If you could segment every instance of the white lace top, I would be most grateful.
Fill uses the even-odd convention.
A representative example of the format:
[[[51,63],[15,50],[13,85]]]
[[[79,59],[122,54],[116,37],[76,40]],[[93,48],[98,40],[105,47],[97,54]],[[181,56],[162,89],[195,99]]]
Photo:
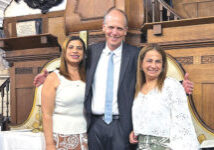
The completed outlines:
[[[147,135],[151,135],[156,136],[167,137],[170,139],[170,143],[169,147],[175,150],[197,150],[199,147],[199,145],[190,114],[188,107],[187,98],[184,90],[182,86],[179,82],[172,78],[166,78],[161,92],[156,88],[152,90],[146,95],[140,92],[134,101],[132,109],[134,134],[138,135],[140,134]]]

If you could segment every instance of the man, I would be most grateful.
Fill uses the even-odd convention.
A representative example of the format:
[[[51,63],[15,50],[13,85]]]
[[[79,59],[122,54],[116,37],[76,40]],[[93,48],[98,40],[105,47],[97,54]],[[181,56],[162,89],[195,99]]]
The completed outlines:
[[[89,150],[129,150],[130,148],[129,140],[128,136],[132,129],[131,109],[134,96],[136,76],[136,71],[137,59],[139,50],[135,47],[127,44],[123,42],[127,33],[128,28],[127,25],[128,23],[127,18],[124,12],[115,8],[111,8],[104,17],[103,27],[103,31],[105,34],[106,42],[100,43],[93,45],[88,48],[87,64],[86,83],[85,103],[85,107],[88,124],[88,136]],[[191,94],[192,86],[191,82],[187,80],[188,74],[183,81],[187,92]],[[34,83],[36,86],[40,85],[42,81],[47,74],[47,72],[39,77],[35,78]],[[106,109],[110,107],[110,111]]]
[[[88,141],[90,150],[128,150],[129,148],[128,136],[132,128],[131,112],[132,102],[133,102],[136,77],[136,70],[137,58],[139,50],[135,47],[129,45],[123,42],[124,39],[127,32],[127,18],[124,12],[115,8],[111,8],[107,13],[104,18],[103,28],[103,32],[105,33],[106,42],[93,45],[88,49],[88,55],[86,81],[86,88],[85,103],[86,113],[88,121]],[[114,74],[113,76],[114,80],[112,88],[113,88],[112,105],[112,120],[109,124],[104,121],[105,115],[105,107],[107,87],[107,83],[112,81],[108,80],[107,74],[108,62],[110,57],[109,52],[114,52],[113,60],[114,68]]]

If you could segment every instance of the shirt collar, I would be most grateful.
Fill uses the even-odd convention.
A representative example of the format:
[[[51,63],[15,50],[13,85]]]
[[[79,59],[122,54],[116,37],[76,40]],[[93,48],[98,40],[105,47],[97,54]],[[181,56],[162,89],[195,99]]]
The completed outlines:
[[[123,42],[121,42],[120,46],[118,48],[114,50],[113,50],[115,56],[120,56],[121,55]],[[104,47],[103,53],[107,55],[111,52],[113,51],[111,50],[109,49],[106,43],[105,49]]]

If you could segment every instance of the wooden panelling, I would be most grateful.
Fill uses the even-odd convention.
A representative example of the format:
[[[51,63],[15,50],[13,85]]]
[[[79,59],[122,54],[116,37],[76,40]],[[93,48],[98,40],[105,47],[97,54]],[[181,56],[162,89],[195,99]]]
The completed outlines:
[[[203,102],[202,97],[201,90],[202,92],[202,84],[199,82],[194,82],[193,80],[194,84],[194,89],[193,93],[194,91],[193,98],[194,103],[197,113],[198,111],[198,113],[201,118],[201,114],[200,116],[201,112],[201,107]],[[192,74],[191,72],[190,75]],[[191,79],[192,81],[192,78]]]
[[[214,63],[214,55],[205,55],[201,56],[201,63],[204,64]]]
[[[112,7],[115,6],[116,2],[116,0],[101,0],[103,1],[97,0],[77,0],[76,3],[75,9],[74,11],[80,16],[81,20],[86,20],[84,21],[90,20],[99,19],[97,18],[102,19],[102,18],[107,10]],[[86,10],[86,8],[87,8],[89,9]],[[87,10],[89,10],[90,8],[90,11]]]
[[[214,97],[213,88],[210,86],[209,85],[214,83],[214,69],[213,71],[214,65],[212,64],[213,65],[209,64],[204,65],[184,65],[184,69],[190,74],[190,78],[192,82],[193,81],[195,86],[194,87],[193,98],[196,110],[199,115],[204,123],[211,129],[213,130],[214,128],[213,119],[207,119],[206,116],[212,117],[211,116],[212,113],[213,115],[213,109],[207,109],[207,107],[209,107],[213,108],[214,106],[213,100],[212,98]]]
[[[59,45],[57,41],[57,37],[54,36],[50,34],[39,34],[41,35],[36,35],[26,36],[18,37],[8,38],[0,39],[1,43],[5,43],[1,45],[3,49],[8,51],[13,50],[28,49],[37,47],[38,48],[54,46],[58,46]]]
[[[16,82],[15,88],[23,88],[30,87],[34,87],[33,82],[32,82],[35,76],[36,75],[32,73],[30,74],[16,74],[15,82]],[[23,79],[24,77],[24,81]]]
[[[175,57],[178,62],[182,64],[193,64],[193,56],[189,56],[185,57]]]
[[[103,30],[98,30],[100,31],[89,31],[88,45],[89,44],[90,45],[98,42],[105,41],[105,36],[103,32],[101,31]]]
[[[4,30],[6,37],[8,34],[8,37],[11,37],[12,35],[12,23],[8,23],[8,26],[3,28],[7,28],[5,29]]]
[[[148,35],[148,41],[149,43],[158,42],[166,42],[186,40],[192,40],[205,39],[214,38],[214,24],[204,24],[202,25],[185,26],[181,26],[170,28],[164,28],[162,34],[161,38],[157,36],[155,36],[153,31],[154,30],[150,29],[147,31]]]
[[[22,56],[26,58],[28,56],[32,56],[35,52],[36,51],[40,53],[42,55],[50,55],[52,53],[56,53],[60,50],[58,48],[54,47],[50,48],[46,49],[48,48],[38,48],[23,50],[19,50],[15,51],[18,53],[14,53],[13,51],[9,51],[7,52],[7,56],[5,56],[9,58],[10,57]],[[58,54],[59,56],[59,53]]]
[[[214,11],[213,13],[214,5],[214,1],[212,0],[208,0],[205,2],[198,3],[198,16],[197,17],[212,16],[214,16]]]
[[[48,18],[48,33],[50,33],[57,37],[58,37],[58,41],[61,46],[64,41],[65,39],[65,34],[64,21],[64,17],[50,17],[52,18]]]
[[[10,68],[11,84],[11,120],[13,125],[21,124],[22,123],[27,119],[29,114],[30,114],[33,102],[34,95],[34,91],[35,87],[34,88],[33,81],[34,77],[38,74],[38,68],[43,66],[43,65],[49,61],[47,59],[39,60],[38,60],[39,59],[31,61],[21,61],[15,62],[13,63],[13,67]],[[31,69],[28,68],[32,68],[32,72],[31,74],[30,71],[24,72],[21,72],[25,69],[28,70],[31,70]],[[17,75],[16,71],[17,69],[21,70]]]
[[[198,64],[196,65],[183,65],[183,66],[187,73],[188,72],[190,73],[190,77],[193,82],[200,83],[207,83],[212,82],[210,83],[214,82],[214,64]]]
[[[207,67],[212,66],[210,65],[214,65],[214,62],[210,59],[207,60],[203,59],[204,57],[207,58],[213,57],[213,52],[214,52],[213,50],[212,52],[213,48],[200,48],[202,49],[196,48],[198,49],[194,48],[196,49],[188,49],[188,51],[186,50],[172,50],[174,51],[167,50],[168,53],[172,55],[176,58],[178,58],[177,60],[182,64],[184,65],[193,64],[196,66],[196,65],[200,65],[206,68]],[[188,59],[193,58],[193,63],[190,63],[183,61],[178,60],[181,58],[185,58]],[[204,50],[204,54],[203,55],[203,50]],[[210,49],[210,51],[207,50]],[[201,51],[202,53],[200,53]]]
[[[67,2],[67,6],[65,12],[65,24],[66,34],[70,34],[73,32],[77,32],[83,30],[99,30],[102,28],[103,18],[104,15],[109,8],[114,7],[118,8],[126,12],[126,13],[128,17],[128,27],[131,29],[140,29],[143,24],[144,20],[144,1],[140,0],[105,0],[101,1],[97,0],[85,0],[68,0]]]
[[[107,3],[107,5],[106,6],[103,2],[99,8],[101,14],[94,14],[93,8],[97,5],[93,2],[97,0],[93,0],[87,5],[91,5],[91,7],[85,6],[83,10],[83,7],[78,4],[83,2],[80,0],[68,0],[65,12],[65,24],[66,34],[68,34],[71,32],[75,32],[83,30],[92,30],[101,29],[103,20],[102,19],[103,15],[104,16],[105,11],[114,6],[115,6],[115,2],[113,0],[113,3]],[[90,15],[86,15],[82,16],[81,14],[86,14],[85,13]],[[83,11],[85,12],[80,12]],[[93,15],[95,16],[92,16]]]
[[[35,76],[36,76],[38,72],[37,71],[38,67],[42,67],[47,61],[48,60],[39,60],[41,61],[36,61],[14,62],[14,64],[12,68],[10,68],[11,74],[11,82],[14,84],[11,84],[11,99],[12,104],[11,104],[15,111],[11,112],[11,118],[13,125],[17,125],[23,123],[28,117],[31,111],[32,105],[33,105],[34,91],[35,87],[33,84],[33,80]],[[32,68],[32,73],[24,74],[16,74],[14,70],[18,69],[21,68]],[[14,99],[12,99],[13,96]]]
[[[214,14],[213,10],[214,8],[214,1],[212,0],[180,0],[172,0],[173,2],[173,8],[180,14],[185,18],[194,18],[198,17],[213,16]]]
[[[16,106],[18,111],[16,112],[16,116],[17,120],[16,124],[20,124],[27,119],[28,116],[31,111],[33,103],[34,89],[35,88],[30,87],[27,87],[23,88],[18,88],[14,89],[16,90],[16,101],[17,105]]]
[[[214,96],[213,90],[214,88],[214,82],[211,82],[207,83],[202,83],[202,91],[200,91],[204,94],[202,94],[202,98],[203,102],[201,108],[201,114],[200,112],[202,120],[204,120],[205,123],[206,121],[207,126],[208,126],[213,129],[214,129],[214,123],[213,110],[212,112],[214,104],[213,98]]]
[[[144,24],[145,20],[145,13],[144,15],[145,9],[144,11],[145,7],[145,2],[141,0],[126,0],[125,7],[125,11],[128,17],[128,25],[130,29],[138,29]]]
[[[4,31],[7,38],[12,37],[16,37],[16,23],[20,21],[32,20],[37,19],[42,19],[42,33],[50,33],[49,30],[49,29],[52,25],[55,26],[55,24],[48,24],[49,20],[49,18],[53,18],[64,17],[64,11],[58,11],[56,12],[50,12],[46,14],[42,14],[28,15],[24,16],[10,17],[5,17],[4,20]],[[56,30],[63,30],[64,28],[64,22],[62,26],[62,29],[57,28]]]
[[[125,40],[126,42],[132,45],[137,46],[139,47],[141,42],[143,41],[141,41],[142,39],[142,35],[140,30],[129,30],[127,33]]]

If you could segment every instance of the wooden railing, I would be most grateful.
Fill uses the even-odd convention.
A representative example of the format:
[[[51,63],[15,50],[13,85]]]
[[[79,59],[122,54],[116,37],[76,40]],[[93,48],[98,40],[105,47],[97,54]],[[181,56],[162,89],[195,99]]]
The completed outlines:
[[[10,82],[10,78],[7,78],[5,82],[0,86],[1,98],[1,104],[0,108],[1,106],[0,119],[0,130],[4,131],[7,130],[8,130],[8,123],[10,122],[9,109],[9,90]]]
[[[153,22],[161,22],[163,21],[178,20],[183,18],[168,4],[163,0],[145,0],[145,11],[146,23]]]

